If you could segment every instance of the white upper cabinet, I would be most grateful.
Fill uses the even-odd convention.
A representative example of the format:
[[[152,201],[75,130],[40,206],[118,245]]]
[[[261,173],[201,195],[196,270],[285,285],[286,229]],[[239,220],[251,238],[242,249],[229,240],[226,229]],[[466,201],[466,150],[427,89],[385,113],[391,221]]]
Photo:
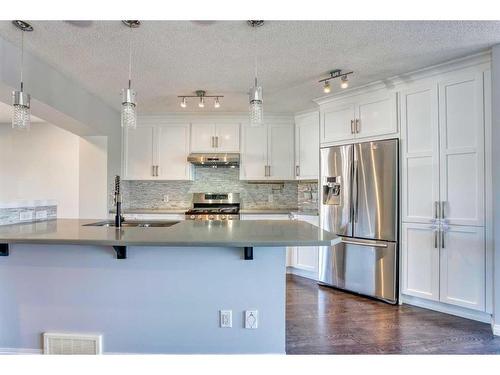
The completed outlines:
[[[437,203],[439,199],[439,157],[438,102],[438,88],[437,83],[425,85],[419,85],[401,92],[401,148],[402,180],[402,218],[403,222],[428,223],[437,215]]]
[[[360,97],[356,107],[356,115],[354,127],[355,134],[355,138],[363,138],[384,136],[394,134],[398,132],[397,123],[397,104],[396,93],[383,90],[380,92]]]
[[[227,124],[223,123],[219,124],[193,123],[191,126],[191,152],[232,152],[239,153],[239,133],[240,125],[231,123]]]
[[[443,202],[444,216],[450,224],[484,226],[484,134],[483,101],[483,73],[476,70],[470,70],[453,76],[439,84],[440,159],[441,177],[440,183],[441,201]]]
[[[194,124],[194,122],[191,126],[191,151],[196,153],[197,152],[214,152],[215,146],[215,124],[204,124],[206,123],[198,124]]]
[[[155,158],[156,148],[154,136],[155,136],[155,126],[140,126],[136,129],[123,131],[123,174],[125,179],[141,180],[146,179],[155,179]]]
[[[216,136],[216,146],[217,152],[233,152],[238,153],[240,150],[240,128],[239,124],[217,124],[215,136]]]
[[[397,94],[392,91],[383,89],[374,92],[347,98],[341,98],[321,105],[321,118],[320,143],[325,145],[361,139],[383,137],[398,134],[397,117]]]
[[[295,120],[295,171],[296,179],[301,180],[318,179],[319,171],[319,112],[314,112],[306,115],[297,116]]]
[[[268,179],[285,180],[294,179],[294,128],[289,124],[270,124],[268,127]]]
[[[342,104],[327,106],[329,107],[321,110],[321,143],[329,143],[349,140],[354,139],[354,129],[355,109],[355,105],[351,103],[342,103]]]
[[[123,173],[124,179],[135,180],[188,180],[192,179],[191,166],[187,161],[189,151],[190,129],[189,124],[178,124],[152,125],[148,124],[140,124],[136,129],[124,130],[123,137]]]
[[[157,178],[163,180],[187,180],[191,179],[191,164],[187,162],[187,156],[189,153],[189,132],[190,134],[189,124],[172,124],[157,127],[158,145],[158,165]]]
[[[240,179],[245,180],[294,180],[294,126],[290,123],[271,123],[266,125],[253,127],[248,125],[243,127],[241,156]]]

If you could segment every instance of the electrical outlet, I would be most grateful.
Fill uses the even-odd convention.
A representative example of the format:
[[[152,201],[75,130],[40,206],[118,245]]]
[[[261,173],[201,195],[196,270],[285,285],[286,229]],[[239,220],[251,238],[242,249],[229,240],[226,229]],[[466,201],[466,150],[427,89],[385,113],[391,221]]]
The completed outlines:
[[[245,313],[245,328],[248,329],[257,329],[258,327],[258,310],[246,310]]]
[[[31,221],[33,218],[33,211],[21,211],[19,214],[19,220],[22,221]]]
[[[223,328],[231,328],[232,326],[232,310],[220,310],[219,313],[220,323],[220,327]]]
[[[45,219],[49,216],[48,215],[46,210],[42,210],[40,211],[36,211],[36,216],[35,216],[37,220],[44,219]]]
[[[168,203],[169,201],[169,195],[163,195],[163,202]]]

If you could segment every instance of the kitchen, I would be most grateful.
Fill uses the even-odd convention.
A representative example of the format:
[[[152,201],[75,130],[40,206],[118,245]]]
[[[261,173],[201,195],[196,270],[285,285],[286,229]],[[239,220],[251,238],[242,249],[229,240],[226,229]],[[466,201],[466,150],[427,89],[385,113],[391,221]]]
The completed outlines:
[[[494,242],[498,184],[495,164],[498,114],[492,104],[500,92],[500,23],[493,21],[379,21],[4,21],[0,21],[1,84],[0,123],[0,282],[2,290],[0,353],[64,353],[62,342],[87,338],[95,353],[118,354],[267,354],[500,354],[499,325],[497,247]],[[11,120],[12,108],[27,109],[32,115]],[[324,35],[346,40],[330,50]],[[365,59],[377,52],[382,65],[375,67]],[[355,51],[355,40],[367,42],[368,51]],[[282,46],[284,39],[294,36],[297,45]],[[171,42],[189,34],[186,44]],[[434,34],[442,36],[438,44],[430,43]],[[242,42],[233,45],[226,35],[231,35]],[[220,59],[209,52],[222,50]],[[340,49],[351,58],[338,57]],[[323,52],[313,57],[308,51]]]

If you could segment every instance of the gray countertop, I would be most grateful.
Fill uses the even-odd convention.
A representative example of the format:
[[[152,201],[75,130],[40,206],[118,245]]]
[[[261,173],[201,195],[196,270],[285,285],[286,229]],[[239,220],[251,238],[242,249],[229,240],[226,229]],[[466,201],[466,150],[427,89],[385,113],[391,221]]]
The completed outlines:
[[[214,246],[237,247],[251,246],[257,247],[310,246],[325,246],[336,244],[340,239],[335,235],[302,221],[268,220],[217,222],[187,220],[166,228],[129,228],[118,229],[106,227],[82,226],[99,220],[62,219],[43,222],[9,225],[0,227],[0,243],[66,244],[118,246],[132,245],[151,246],[170,246],[209,247]]]
[[[288,214],[292,213],[294,214],[301,215],[318,216],[318,210],[304,210],[302,211],[295,207],[296,208],[276,209],[241,209],[240,214],[248,215],[259,214],[263,215],[268,214]],[[141,208],[136,208],[132,209],[124,209],[123,214],[183,214],[190,208],[180,209],[159,209]],[[113,208],[108,213],[114,213],[116,212]]]

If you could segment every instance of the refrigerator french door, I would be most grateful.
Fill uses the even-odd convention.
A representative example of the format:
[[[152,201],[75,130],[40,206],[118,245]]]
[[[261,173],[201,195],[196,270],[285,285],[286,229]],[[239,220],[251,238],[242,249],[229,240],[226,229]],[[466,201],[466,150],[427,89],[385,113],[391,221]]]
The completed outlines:
[[[341,236],[342,242],[335,246],[320,248],[319,267],[319,284],[332,286],[383,300],[390,303],[397,303],[398,253],[398,164],[399,152],[397,139],[386,140],[331,147],[321,149],[321,182],[320,197],[321,207],[320,214],[322,228]]]

